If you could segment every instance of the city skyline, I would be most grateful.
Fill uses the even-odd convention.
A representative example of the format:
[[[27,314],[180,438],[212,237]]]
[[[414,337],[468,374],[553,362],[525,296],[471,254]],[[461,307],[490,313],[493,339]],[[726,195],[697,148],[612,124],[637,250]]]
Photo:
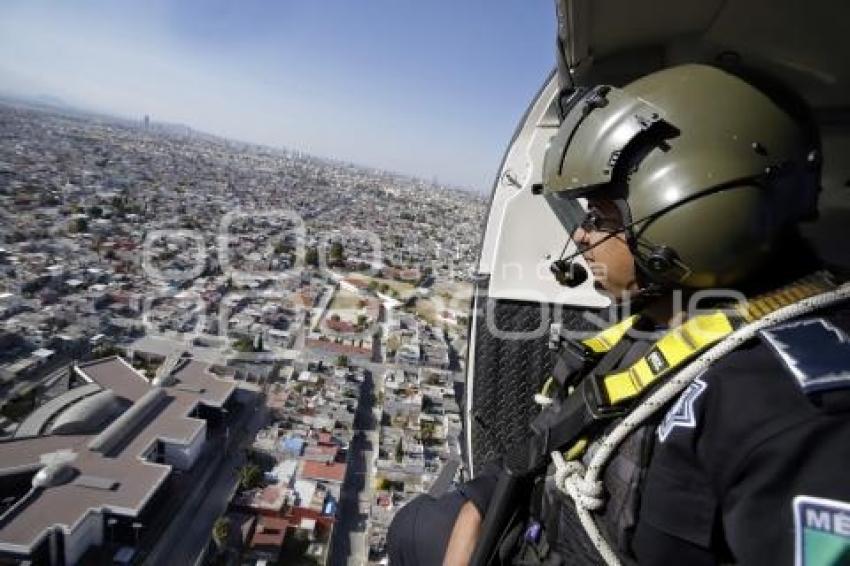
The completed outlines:
[[[515,125],[555,61],[550,31],[554,25],[554,11],[549,2],[521,3],[516,2],[412,5],[381,0],[355,6],[342,2],[316,4],[249,2],[235,7],[223,2],[147,3],[143,6],[112,5],[94,0],[68,6],[49,1],[7,4],[0,32],[0,93],[59,100],[73,107],[139,120],[148,114],[156,122],[178,123],[230,139],[302,151],[309,154],[412,175],[487,193]]]

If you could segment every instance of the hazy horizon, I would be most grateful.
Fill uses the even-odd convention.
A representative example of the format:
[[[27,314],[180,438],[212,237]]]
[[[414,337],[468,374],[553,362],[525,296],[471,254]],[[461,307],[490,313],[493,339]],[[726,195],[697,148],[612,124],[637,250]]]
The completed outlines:
[[[139,126],[143,124],[145,115],[122,115],[76,106],[54,96],[42,95],[17,94],[0,90],[0,103],[17,104],[25,106],[35,111],[51,112],[63,116],[87,116],[101,120],[114,121],[131,127],[134,123]],[[345,164],[368,170],[372,169],[385,173],[407,177],[425,182],[434,181],[433,177],[429,178],[413,173],[395,170],[355,161],[316,154],[282,145],[269,144],[222,135],[195,128],[179,122],[159,121],[148,116],[153,127],[178,128],[188,128],[195,134],[212,137],[235,144],[241,144],[274,150],[292,152],[297,151],[310,158]],[[439,183],[447,188],[482,194],[473,187],[461,185],[439,180]],[[490,187],[486,187],[485,197],[489,193]]]
[[[194,0],[177,5],[160,0],[138,5],[88,0],[69,5],[56,2],[13,0],[4,4],[0,33],[0,91],[17,97],[53,97],[72,107],[134,120],[149,114],[152,121],[183,124],[195,130],[243,142],[291,149],[322,157],[402,173],[487,193],[516,123],[554,64],[554,8],[550,1],[527,2],[471,0],[460,5],[439,0],[428,4],[375,0],[354,4],[339,0],[320,3],[247,1],[238,5],[221,0]]]

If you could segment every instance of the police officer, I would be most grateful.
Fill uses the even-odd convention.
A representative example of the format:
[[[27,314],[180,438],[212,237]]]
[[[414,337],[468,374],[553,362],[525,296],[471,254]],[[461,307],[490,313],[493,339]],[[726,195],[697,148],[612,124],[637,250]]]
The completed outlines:
[[[568,226],[581,253],[593,269],[597,286],[619,304],[638,305],[641,313],[583,341],[564,336],[554,377],[541,394],[542,413],[530,426],[526,467],[490,466],[474,480],[440,499],[422,496],[400,511],[390,530],[390,561],[394,564],[534,563],[741,564],[850,564],[850,380],[850,309],[842,301],[849,291],[821,270],[796,235],[795,224],[815,217],[820,165],[817,131],[802,105],[782,91],[758,88],[746,79],[708,65],[685,65],[650,74],[620,89],[606,85],[573,94],[544,160],[544,197],[568,219],[581,203],[585,213],[578,226]],[[693,312],[695,293],[709,291],[719,310]],[[746,295],[732,304],[722,288]]]

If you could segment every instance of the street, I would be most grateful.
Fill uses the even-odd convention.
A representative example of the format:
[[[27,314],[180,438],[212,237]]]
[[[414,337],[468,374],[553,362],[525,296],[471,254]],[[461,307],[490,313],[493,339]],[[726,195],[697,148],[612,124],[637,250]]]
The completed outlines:
[[[374,375],[372,371],[367,371],[364,381],[361,385],[359,402],[354,422],[354,435],[350,448],[348,467],[343,489],[341,493],[329,562],[330,566],[361,566],[367,562],[368,544],[366,537],[366,526],[373,489],[373,466],[374,452],[377,448],[377,420],[373,411],[374,401]]]
[[[167,565],[194,565],[208,543],[215,520],[224,513],[238,483],[238,469],[244,457],[241,447],[243,443],[252,439],[266,420],[266,412],[262,400],[257,399],[257,411],[250,406],[246,406],[240,419],[231,425],[231,434],[229,450],[214,460],[215,471],[203,479],[188,497],[178,513],[145,560],[145,564],[152,566]]]

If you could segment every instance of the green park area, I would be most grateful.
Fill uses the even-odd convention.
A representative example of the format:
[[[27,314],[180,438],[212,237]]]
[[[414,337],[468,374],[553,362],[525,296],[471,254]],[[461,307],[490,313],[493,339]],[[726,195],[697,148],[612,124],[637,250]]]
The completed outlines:
[[[415,289],[415,285],[409,282],[385,278],[372,277],[367,275],[358,274],[353,275],[348,278],[351,282],[363,282],[367,289],[373,292],[378,292],[402,300],[406,299],[412,294]]]

